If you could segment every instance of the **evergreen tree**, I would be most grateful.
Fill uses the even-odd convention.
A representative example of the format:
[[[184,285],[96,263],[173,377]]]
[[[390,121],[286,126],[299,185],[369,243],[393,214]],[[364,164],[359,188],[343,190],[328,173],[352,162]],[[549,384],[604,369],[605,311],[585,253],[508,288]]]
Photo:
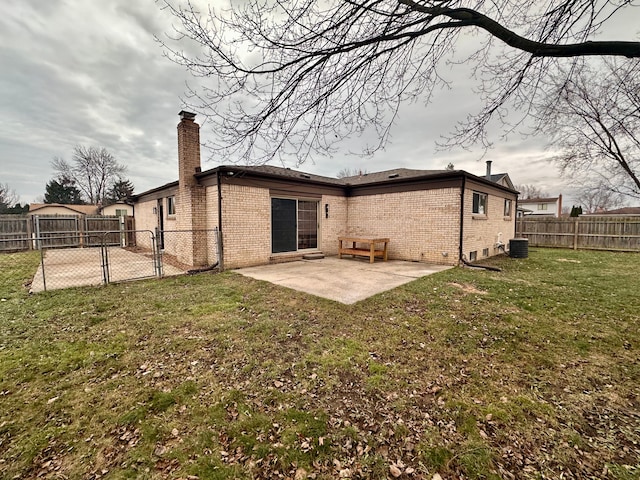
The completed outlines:
[[[105,198],[104,205],[109,205],[115,203],[119,201],[129,202],[134,192],[134,186],[131,181],[127,180],[117,180],[109,189]]]
[[[570,213],[570,217],[578,217],[578,216],[583,214],[583,211],[581,206],[577,206],[573,205]]]
[[[44,202],[48,204],[54,203],[67,204],[82,204],[84,203],[82,199],[80,190],[75,186],[75,182],[65,177],[61,177],[56,180],[54,179],[47,183],[44,198]]]
[[[29,204],[24,204],[24,206],[19,203],[16,203],[13,207],[7,208],[5,208],[4,214],[15,214],[19,215],[26,214],[29,210]]]

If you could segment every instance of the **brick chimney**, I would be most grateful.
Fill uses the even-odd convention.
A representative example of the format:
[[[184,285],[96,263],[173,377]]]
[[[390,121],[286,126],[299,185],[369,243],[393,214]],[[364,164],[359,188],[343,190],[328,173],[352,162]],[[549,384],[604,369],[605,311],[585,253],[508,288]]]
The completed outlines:
[[[179,182],[176,198],[176,223],[175,227],[179,232],[173,234],[177,245],[176,249],[178,260],[188,265],[195,266],[203,266],[208,264],[207,249],[207,236],[201,232],[206,228],[206,188],[200,184],[195,176],[201,169],[200,152],[199,125],[194,121],[195,114],[182,110],[179,114],[181,120],[177,127],[178,144]]]
[[[491,168],[492,162],[491,160],[487,160],[486,163],[486,178],[487,180],[491,180]]]
[[[198,184],[194,174],[200,171],[201,166],[200,155],[200,150],[199,125],[194,121],[196,114],[182,110],[179,114],[181,120],[177,127],[178,143],[179,181],[179,186],[194,186]]]
[[[558,199],[558,206],[557,217],[561,217],[562,215],[562,194],[559,194]]]

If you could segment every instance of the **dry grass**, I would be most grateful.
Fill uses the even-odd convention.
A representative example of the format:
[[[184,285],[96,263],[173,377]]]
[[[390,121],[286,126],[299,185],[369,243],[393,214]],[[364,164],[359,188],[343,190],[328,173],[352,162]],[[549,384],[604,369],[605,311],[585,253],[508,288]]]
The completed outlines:
[[[639,255],[534,249],[527,260],[495,259],[504,272],[456,269],[430,276],[349,307],[229,273],[200,275],[29,295],[23,286],[37,266],[37,255],[0,255],[0,475],[4,478],[393,478],[428,478],[439,472],[444,478],[639,478],[640,296]]]

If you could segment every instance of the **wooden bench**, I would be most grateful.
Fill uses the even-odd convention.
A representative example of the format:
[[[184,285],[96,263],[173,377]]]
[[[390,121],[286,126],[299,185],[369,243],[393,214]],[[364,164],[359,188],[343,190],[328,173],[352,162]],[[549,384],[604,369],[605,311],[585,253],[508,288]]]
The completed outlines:
[[[381,257],[383,261],[387,261],[387,253],[389,238],[383,238],[364,236],[341,236],[338,238],[339,242],[339,251],[338,256],[341,260],[343,254],[352,255],[368,256],[370,260],[370,263],[374,263],[374,257]],[[376,250],[376,244],[382,244],[383,242],[384,246],[382,250]],[[367,244],[366,249],[362,246],[358,248],[358,244]]]

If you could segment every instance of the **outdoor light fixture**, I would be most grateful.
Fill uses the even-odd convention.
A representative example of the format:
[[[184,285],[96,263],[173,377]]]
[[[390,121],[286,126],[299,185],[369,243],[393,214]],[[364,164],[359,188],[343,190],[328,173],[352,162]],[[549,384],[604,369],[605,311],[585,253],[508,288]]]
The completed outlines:
[[[157,207],[153,207],[153,214],[156,215],[157,213]]]
[[[329,216],[329,204],[325,204],[325,218],[328,218]]]

